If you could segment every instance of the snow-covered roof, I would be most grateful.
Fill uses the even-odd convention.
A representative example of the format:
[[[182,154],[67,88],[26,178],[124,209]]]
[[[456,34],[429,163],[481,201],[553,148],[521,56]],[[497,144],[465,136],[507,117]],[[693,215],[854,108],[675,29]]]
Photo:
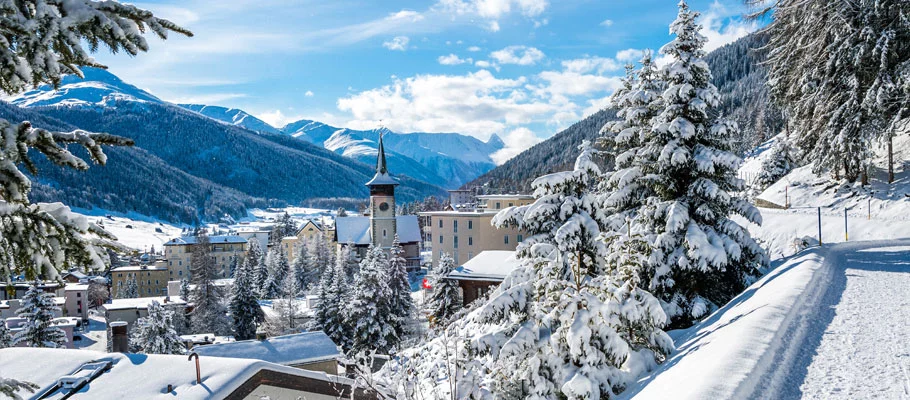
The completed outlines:
[[[336,219],[336,235],[339,243],[353,243],[357,245],[367,245],[372,243],[370,217],[360,216],[354,216],[352,217],[340,217]],[[419,242],[421,238],[417,216],[413,215],[396,216],[397,228],[397,232],[401,243]]]
[[[88,284],[66,284],[65,287],[65,291],[82,291],[90,289]]]
[[[116,272],[137,271],[142,271],[146,270],[153,271],[167,270],[167,266],[139,265],[133,265],[127,266],[119,267],[111,269],[111,272]]]
[[[399,185],[399,182],[388,173],[376,173],[370,181],[365,184],[366,186],[387,185]]]
[[[201,355],[215,357],[228,357],[260,360],[283,365],[297,365],[335,359],[341,356],[336,344],[322,331],[303,333],[273,337],[263,340],[247,340],[228,343],[205,345],[195,347],[194,351]]]
[[[236,235],[227,235],[223,236],[210,236],[209,240],[211,244],[226,243],[247,243],[247,239]],[[164,246],[185,245],[191,245],[196,244],[196,236],[186,236],[172,239],[165,243]]]
[[[108,353],[86,350],[31,348],[8,348],[0,351],[0,363],[3,367],[3,377],[34,383],[40,388],[33,394],[36,398],[48,398],[67,395],[72,399],[115,399],[119,398],[156,399],[225,399],[261,371],[268,370],[304,380],[350,384],[350,379],[249,359],[227,358],[200,356],[199,361],[202,379],[201,384],[195,384],[196,374],[195,363],[183,355],[133,354]],[[58,383],[73,375],[78,376],[91,375],[95,378],[75,393],[66,393],[57,387]],[[168,385],[172,385],[172,392],[167,391]],[[84,373],[95,370],[93,374]]]
[[[452,279],[464,280],[501,281],[509,274],[520,265],[520,261],[516,257],[514,251],[504,251],[493,250],[482,252],[454,270],[447,276]]]
[[[477,198],[482,200],[503,199],[535,199],[534,195],[522,194],[495,194],[491,195],[478,195]]]
[[[136,309],[146,309],[152,301],[156,301],[163,305],[181,304],[185,304],[187,303],[178,297],[170,297],[167,303],[165,303],[165,297],[150,297],[132,298],[114,299],[108,304],[103,304],[101,307],[109,311],[113,310]]]

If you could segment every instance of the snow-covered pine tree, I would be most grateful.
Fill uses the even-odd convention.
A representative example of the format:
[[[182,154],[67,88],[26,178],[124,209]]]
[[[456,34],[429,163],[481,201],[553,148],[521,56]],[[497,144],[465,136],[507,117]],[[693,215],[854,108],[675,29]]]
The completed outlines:
[[[697,12],[690,11],[685,1],[680,1],[678,18],[671,25],[670,30],[676,37],[661,50],[671,61],[662,70],[668,86],[662,95],[664,106],[645,145],[645,153],[658,155],[647,179],[652,193],[639,213],[638,220],[647,232],[656,234],[651,243],[650,268],[646,276],[648,289],[663,301],[673,327],[685,327],[741,292],[759,273],[758,269],[767,263],[765,253],[744,228],[729,218],[737,214],[752,222],[761,225],[761,216],[757,209],[746,200],[731,194],[744,190],[744,182],[735,176],[741,160],[730,152],[732,139],[737,128],[733,122],[717,117],[713,110],[718,104],[719,94],[711,82],[711,73],[703,58],[706,38],[699,33],[700,27],[696,22]]]
[[[426,305],[429,314],[437,324],[445,324],[449,318],[456,314],[462,307],[462,300],[458,283],[456,281],[446,278],[456,267],[454,260],[448,253],[442,252],[437,266],[433,269],[431,283],[433,290],[432,294]]]
[[[227,335],[231,333],[231,323],[229,318],[223,289],[215,284],[215,280],[219,278],[219,271],[214,259],[210,253],[210,241],[204,230],[200,230],[196,237],[196,243],[192,246],[191,275],[193,286],[190,292],[190,300],[194,308],[190,315],[190,321],[191,331],[196,334],[205,333],[213,333],[217,335]]]
[[[386,274],[391,292],[391,312],[394,317],[394,326],[395,332],[398,338],[404,338],[410,325],[415,318],[415,307],[411,295],[410,284],[407,271],[407,262],[403,256],[404,251],[400,245],[400,239],[396,233],[393,244],[389,251],[389,256],[387,264],[388,268]]]
[[[184,354],[186,349],[174,326],[174,315],[172,311],[166,309],[156,301],[152,301],[148,307],[148,315],[137,320],[130,337],[130,347],[132,352],[148,354]]]
[[[275,222],[275,224],[269,236],[270,247],[279,247],[282,238],[295,235],[297,232],[297,226],[287,212],[284,212]]]
[[[788,113],[791,131],[796,135],[795,141],[817,173],[829,172],[852,181],[865,176],[870,161],[872,140],[878,139],[887,141],[889,150],[889,179],[893,180],[891,141],[896,130],[905,124],[910,112],[910,85],[910,73],[906,67],[910,59],[910,21],[906,16],[910,11],[910,4],[902,0],[861,0],[846,6],[833,5],[825,0],[758,1],[772,5],[766,10],[774,13],[769,29],[771,36],[767,61],[772,94]]]
[[[400,340],[396,333],[397,318],[392,311],[392,293],[387,275],[388,269],[388,259],[384,250],[380,247],[371,246],[361,262],[359,270],[355,276],[351,294],[346,324],[352,328],[351,344],[347,354],[353,355],[363,351],[374,351],[384,354],[397,348]]]
[[[290,270],[290,266],[286,256],[279,246],[273,246],[268,252],[266,259],[268,274],[265,284],[261,291],[263,299],[277,299],[283,297],[283,290],[282,286]]]
[[[291,269],[297,282],[296,293],[304,293],[309,290],[318,283],[320,276],[315,266],[314,260],[309,251],[310,244],[304,240],[297,244],[295,257]]]
[[[585,142],[573,170],[539,177],[532,183],[536,200],[533,204],[507,208],[493,218],[494,227],[517,227],[531,235],[517,246],[516,253],[522,264],[506,278],[485,303],[448,325],[441,334],[424,346],[404,352],[396,363],[387,364],[386,372],[404,366],[420,377],[414,388],[422,395],[460,398],[587,399],[608,399],[665,356],[673,342],[658,328],[648,331],[644,327],[629,334],[620,331],[634,327],[634,322],[665,316],[657,300],[624,302],[616,296],[622,293],[621,281],[611,275],[607,263],[607,244],[600,238],[606,215],[595,189],[601,174],[593,159],[596,152]],[[643,335],[647,331],[648,347],[626,341]],[[642,303],[649,305],[646,309],[635,308]]]
[[[184,277],[181,281],[180,290],[179,295],[181,299],[185,301],[189,301],[190,291],[190,284],[188,279]]]
[[[14,345],[14,341],[12,335],[10,331],[6,325],[5,321],[0,320],[0,349],[6,348],[10,347]]]
[[[243,264],[236,270],[229,309],[233,322],[233,332],[236,340],[247,340],[255,338],[257,327],[264,321],[265,317],[263,310],[257,300],[256,293],[252,280],[255,267],[258,263],[259,255],[249,252]]]
[[[29,347],[48,347],[53,348],[62,347],[66,342],[66,336],[63,330],[52,325],[52,321],[55,317],[55,313],[61,309],[56,306],[53,293],[44,293],[39,287],[39,283],[35,281],[30,287],[22,299],[22,307],[16,311],[17,316],[25,319],[24,329],[16,333],[13,340],[17,343],[24,343]]]
[[[118,294],[118,298],[139,298],[139,291],[138,284],[135,277],[130,276],[126,281],[126,284],[120,287]]]
[[[754,183],[755,188],[758,194],[785,176],[797,166],[797,159],[795,150],[791,145],[787,136],[780,135],[770,149],[767,157],[762,162],[760,171]]]
[[[106,253],[99,245],[114,246],[111,235],[60,203],[30,203],[29,196],[31,185],[30,177],[39,175],[31,156],[40,153],[57,165],[80,170],[88,169],[88,163],[70,151],[69,145],[85,148],[94,163],[104,165],[107,160],[102,148],[107,145],[131,145],[132,141],[126,138],[77,130],[70,132],[54,132],[33,128],[28,121],[18,125],[0,118],[0,176],[5,177],[0,185],[0,278],[23,274],[28,279],[57,279],[58,271],[74,266],[102,269],[106,263]],[[81,75],[80,66],[104,67],[90,55],[102,45],[134,56],[149,49],[143,34],[151,31],[164,40],[170,31],[192,36],[190,32],[166,20],[157,18],[150,12],[127,4],[89,0],[54,2],[24,0],[6,5],[0,19],[4,39],[0,47],[0,91],[10,95],[44,84],[58,85],[65,74]],[[20,170],[21,165],[29,175]]]
[[[297,303],[297,299],[299,292],[297,280],[293,270],[286,276],[282,286],[282,297],[273,301],[274,308],[277,314],[275,321],[269,321],[278,334],[286,334],[295,332],[298,328],[296,322],[300,315]]]
[[[351,336],[350,329],[346,323],[347,319],[346,315],[349,310],[349,298],[350,282],[346,270],[347,261],[350,257],[350,247],[343,247],[334,265],[326,269],[322,276],[317,292],[318,302],[315,308],[315,322],[316,328],[323,330],[335,343],[345,349],[349,349]]]

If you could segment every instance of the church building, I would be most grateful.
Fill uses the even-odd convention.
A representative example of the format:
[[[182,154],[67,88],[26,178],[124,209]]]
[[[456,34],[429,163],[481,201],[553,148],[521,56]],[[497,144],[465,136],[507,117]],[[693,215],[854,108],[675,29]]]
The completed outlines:
[[[404,251],[404,255],[409,270],[420,269],[420,254],[419,245],[421,238],[417,215],[411,215],[397,216],[394,190],[400,183],[388,173],[382,135],[379,136],[376,175],[365,185],[369,187],[370,197],[369,215],[359,216],[340,217],[336,219],[335,239],[339,247],[353,245],[353,249],[360,258],[364,255],[369,246],[378,246],[386,249],[391,248],[396,234]]]

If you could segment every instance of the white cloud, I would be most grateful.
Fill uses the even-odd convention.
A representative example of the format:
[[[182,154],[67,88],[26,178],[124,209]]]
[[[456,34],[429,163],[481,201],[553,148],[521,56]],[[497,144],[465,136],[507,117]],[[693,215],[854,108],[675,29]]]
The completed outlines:
[[[495,60],[500,64],[532,65],[545,58],[544,53],[537,48],[524,46],[510,46],[500,50],[495,51],[490,54],[491,58]]]
[[[373,128],[381,119],[391,129],[399,131],[454,132],[469,134],[485,139],[492,133],[543,120],[560,108],[537,99],[531,99],[522,93],[527,82],[527,78],[499,79],[486,69],[464,75],[419,75],[405,79],[398,79],[392,84],[354,94],[338,100],[338,108],[351,114],[353,118],[346,125],[351,128]]]
[[[313,91],[307,90],[304,94],[305,97],[313,97],[314,95]]]
[[[500,165],[541,141],[530,129],[523,127],[519,127],[502,136],[501,138],[505,144],[505,147],[492,154],[491,157],[496,164]]]
[[[468,63],[468,64],[473,63],[473,60],[470,58],[461,59],[458,55],[454,54],[450,54],[445,56],[439,56],[437,60],[438,60],[439,64],[444,65],[458,65]]]
[[[384,47],[390,50],[397,51],[406,51],[410,39],[406,36],[396,36],[390,40],[383,43],[383,47]]]
[[[594,56],[586,56],[581,58],[561,61],[561,64],[566,71],[578,73],[583,73],[596,72],[600,74],[611,71],[616,71],[622,69],[622,65],[613,59],[609,58]]]
[[[477,66],[481,68],[497,68],[497,66],[490,62],[486,60],[479,60],[475,62],[475,66]]]
[[[443,10],[457,15],[474,14],[487,19],[499,19],[512,12],[517,11],[522,15],[528,17],[535,17],[540,15],[546,10],[549,5],[548,0],[440,0],[436,5]]]
[[[607,19],[605,20],[598,25],[602,26],[607,27],[612,27],[614,23],[614,21],[610,19]]]
[[[707,38],[707,42],[704,49],[709,52],[723,46],[747,35],[759,29],[759,24],[755,21],[745,21],[738,17],[737,13],[731,12],[721,3],[715,1],[710,7],[708,11],[703,14],[699,22],[702,26],[701,34]]]
[[[499,21],[490,21],[487,26],[486,29],[492,32],[497,32],[500,30],[500,26],[498,22]]]
[[[477,46],[471,46],[467,48],[467,51],[472,52],[477,52],[481,51],[481,48]]]
[[[547,93],[554,97],[558,100],[563,101],[565,96],[573,96],[588,95],[601,92],[611,92],[621,85],[620,78],[613,76],[606,76],[590,74],[586,74],[570,71],[543,71],[537,76],[548,84],[535,90],[540,95]]]
[[[636,62],[640,60],[644,54],[644,50],[640,49],[635,49],[631,48],[627,49],[618,51],[615,57],[617,61],[626,62]]]
[[[274,127],[282,127],[289,123],[297,121],[305,118],[299,115],[286,115],[280,110],[274,110],[272,111],[265,112],[257,114],[257,117],[270,125]]]

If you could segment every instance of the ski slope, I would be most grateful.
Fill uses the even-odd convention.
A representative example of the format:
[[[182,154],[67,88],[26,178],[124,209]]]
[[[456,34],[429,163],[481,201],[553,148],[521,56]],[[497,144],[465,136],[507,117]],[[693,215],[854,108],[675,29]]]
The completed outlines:
[[[798,398],[821,399],[910,399],[910,256],[910,239],[833,244],[807,250],[787,260],[707,319],[687,330],[674,332],[677,351],[659,368],[625,391],[619,398],[652,399],[785,399]]]

